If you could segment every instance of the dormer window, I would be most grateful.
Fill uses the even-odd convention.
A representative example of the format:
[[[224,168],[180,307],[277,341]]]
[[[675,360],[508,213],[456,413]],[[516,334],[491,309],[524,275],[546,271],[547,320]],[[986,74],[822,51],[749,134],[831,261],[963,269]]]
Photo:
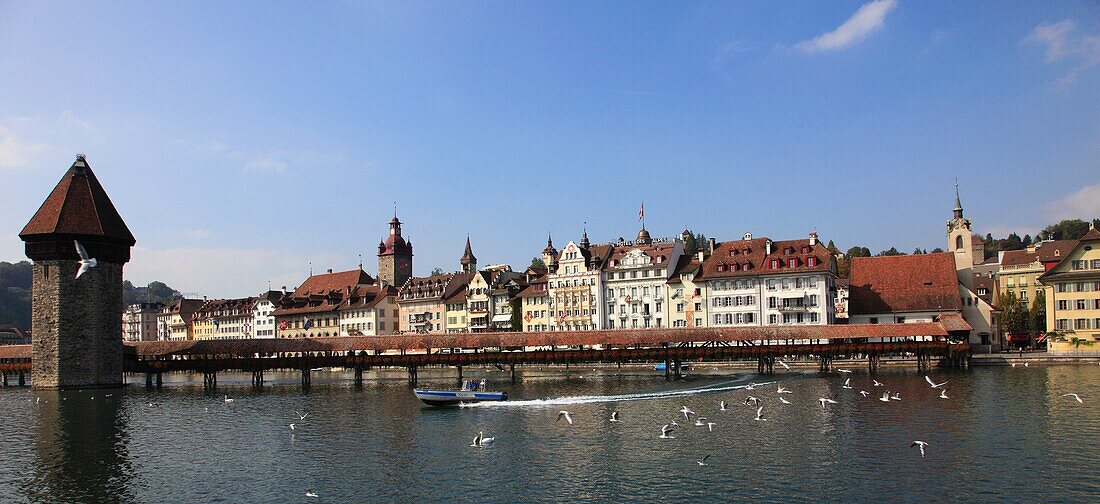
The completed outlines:
[[[737,271],[740,269],[740,265],[735,263],[732,265],[732,269],[733,271]]]
[[[812,257],[808,257],[806,261],[807,265],[811,267],[816,265],[817,264],[816,257],[810,256]]]
[[[771,269],[778,269],[779,267],[779,261],[775,259],[773,259],[772,261],[771,259],[770,265]]]
[[[794,258],[790,258],[788,262],[788,267],[792,268],[796,268],[798,265],[798,259]]]
[[[717,265],[717,270],[718,272],[722,272],[725,271],[725,266],[724,264],[721,264]]]

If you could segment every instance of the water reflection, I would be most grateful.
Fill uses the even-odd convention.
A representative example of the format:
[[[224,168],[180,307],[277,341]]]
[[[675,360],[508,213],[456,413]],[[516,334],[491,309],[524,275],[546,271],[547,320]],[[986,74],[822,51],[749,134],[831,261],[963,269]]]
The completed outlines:
[[[129,502],[134,500],[130,487],[132,468],[127,455],[127,433],[124,419],[125,415],[120,391],[95,390],[78,392],[36,391],[34,395],[34,448],[36,456],[32,469],[33,475],[24,485],[24,494],[31,502]]]

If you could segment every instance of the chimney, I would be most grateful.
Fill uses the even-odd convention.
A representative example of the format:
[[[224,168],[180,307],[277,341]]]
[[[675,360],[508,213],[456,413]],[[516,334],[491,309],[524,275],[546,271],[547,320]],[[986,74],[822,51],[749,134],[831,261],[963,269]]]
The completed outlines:
[[[716,247],[716,239],[712,237],[710,238],[709,239],[709,252],[712,253],[715,251]]]
[[[703,251],[698,251],[697,253],[698,259],[700,262],[704,261],[705,257],[705,252]]]
[[[767,240],[766,242],[766,246],[765,251],[766,255],[771,255],[772,253],[772,244],[771,240]]]
[[[284,286],[282,286],[282,293],[285,297],[287,294],[287,288],[284,284]]]
[[[818,235],[816,231],[812,231],[809,235],[809,244],[812,248],[812,246],[816,246],[818,242]]]
[[[743,236],[743,240],[749,241],[747,240],[752,240],[752,233],[750,232],[746,232]]]
[[[326,270],[326,273],[330,274],[333,273],[333,270],[330,268]]]

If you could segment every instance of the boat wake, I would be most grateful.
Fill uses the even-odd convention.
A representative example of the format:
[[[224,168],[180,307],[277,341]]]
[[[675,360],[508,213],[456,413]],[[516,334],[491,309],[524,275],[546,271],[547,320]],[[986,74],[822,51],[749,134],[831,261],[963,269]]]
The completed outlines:
[[[725,384],[718,384],[696,388],[669,391],[593,396],[575,396],[541,399],[495,402],[462,403],[460,407],[495,408],[524,407],[554,406],[597,403],[649,400],[698,395],[719,392],[746,389],[748,384],[731,385]],[[754,383],[753,386],[769,385],[777,382],[770,382]]]

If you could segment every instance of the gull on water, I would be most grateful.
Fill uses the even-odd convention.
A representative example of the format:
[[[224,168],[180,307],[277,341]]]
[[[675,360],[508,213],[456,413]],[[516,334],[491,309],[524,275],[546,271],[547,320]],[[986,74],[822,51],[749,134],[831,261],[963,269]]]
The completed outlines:
[[[703,457],[695,462],[700,466],[705,466],[709,465],[706,462],[710,455],[708,454]]]
[[[918,447],[922,458],[926,457],[925,456],[925,450],[928,443],[923,441],[914,440],[910,447],[916,446]]]
[[[949,397],[947,395],[947,389],[943,389],[940,394],[939,397],[943,399],[949,399]]]
[[[888,390],[884,391],[883,395],[879,398],[880,401],[885,402],[889,402],[890,400],[890,394]]]
[[[823,410],[824,409],[826,408],[826,404],[835,404],[838,402],[837,401],[827,398],[821,397],[823,398],[819,398],[819,401]]]
[[[946,381],[938,384],[933,381],[930,377],[926,375],[925,379],[933,389],[941,387],[949,382]]]
[[[850,370],[846,369],[836,368],[836,371],[839,373],[845,373],[850,374],[853,372]]]
[[[670,424],[667,424],[662,427],[661,432],[660,439],[674,439],[674,436],[670,435],[674,429]]]
[[[872,379],[874,388],[875,387],[883,387],[884,385],[876,380]]]
[[[619,422],[618,416],[619,412],[617,411],[613,411],[609,420],[611,422]]]
[[[317,498],[318,496],[319,495],[311,491],[306,491],[305,496],[311,498]]]
[[[751,382],[745,387],[745,390],[754,390],[755,388],[755,383]]]
[[[789,401],[782,397],[779,397],[780,402],[783,404],[791,404]]]
[[[724,401],[720,401],[719,410],[720,411],[727,411],[727,409],[725,401],[723,400]]]
[[[695,414],[695,412],[690,409],[685,405],[684,405],[681,410],[679,410],[684,416],[686,420],[690,421],[690,416]]]
[[[1062,397],[1073,397],[1079,403],[1083,404],[1083,401],[1077,393],[1067,393],[1062,395]]]
[[[573,420],[570,413],[567,411],[563,410],[558,412],[560,413],[559,414],[556,420],[556,421],[560,421],[563,417],[569,424],[569,425],[573,425]]]
[[[762,413],[763,407],[764,406],[760,406],[757,410],[756,416],[753,420],[760,421],[766,421],[767,419],[763,417]]]
[[[79,260],[80,266],[76,274],[75,278],[79,278],[89,270],[98,266],[98,261],[94,258],[90,258],[88,254],[82,245],[78,241],[74,240],[75,247],[80,258]]]
[[[234,401],[234,399],[230,398],[226,395],[225,394],[223,401],[226,403],[230,403]]]
[[[854,388],[850,386],[850,377],[849,379],[848,377],[842,386],[842,388],[846,389],[850,389]]]
[[[781,385],[779,385],[777,389],[777,393],[780,394],[788,394],[792,393],[790,390],[785,388]]]
[[[761,402],[760,401],[759,399],[753,396],[749,396],[745,399],[744,404],[747,405],[757,405]]]

